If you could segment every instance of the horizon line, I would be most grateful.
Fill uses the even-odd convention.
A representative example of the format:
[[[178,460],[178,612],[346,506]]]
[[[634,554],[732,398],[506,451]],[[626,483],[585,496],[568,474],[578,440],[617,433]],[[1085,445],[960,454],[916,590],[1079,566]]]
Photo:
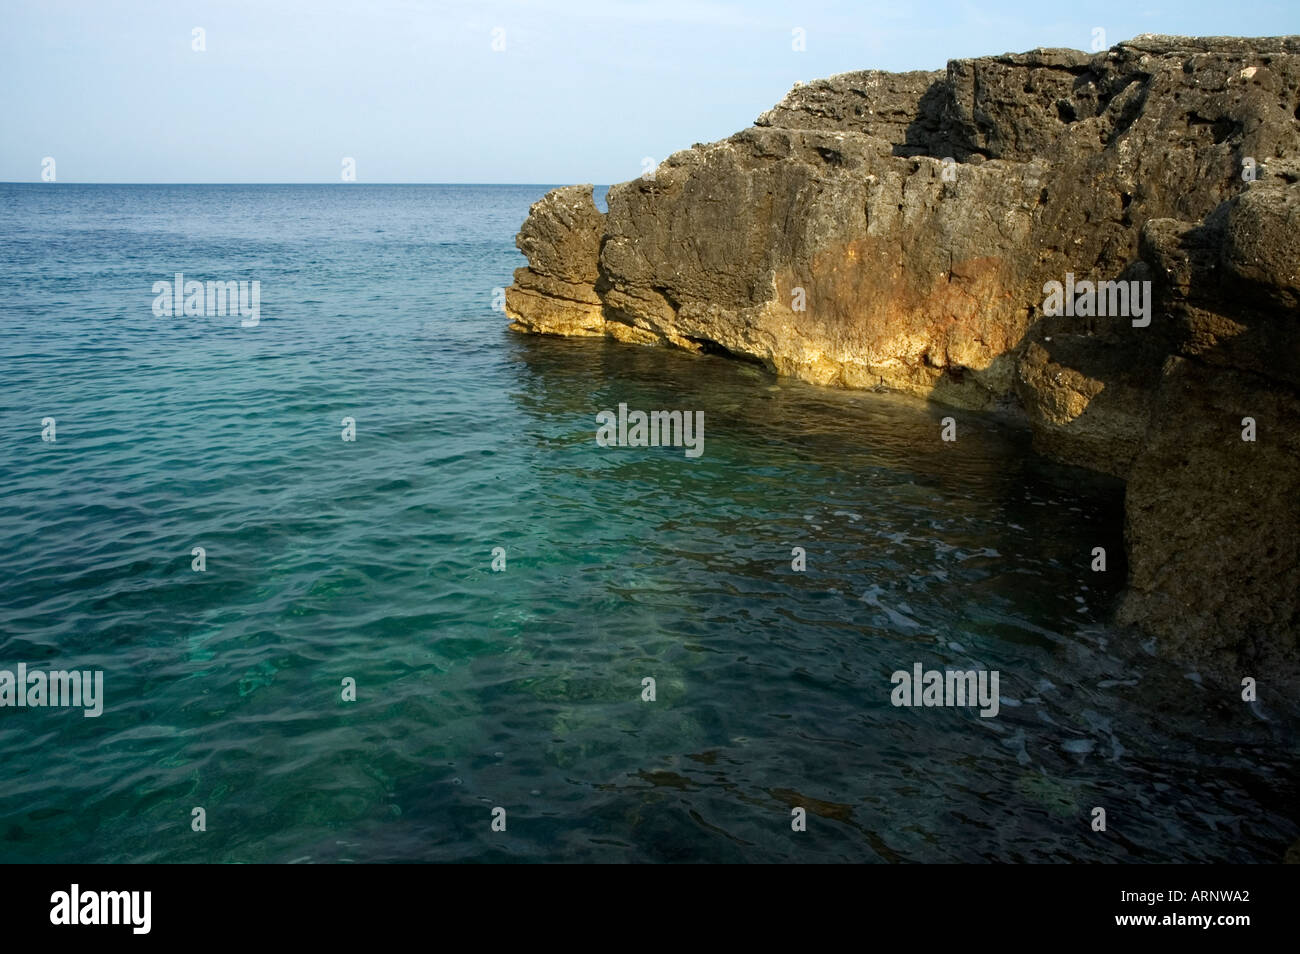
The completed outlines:
[[[476,186],[528,186],[553,185],[557,183],[541,182],[334,182],[327,181],[307,182],[108,182],[56,181],[52,182],[23,180],[0,180],[0,185],[22,185],[45,186],[72,185],[138,186],[188,186],[192,185],[207,186],[238,186],[263,185],[272,186],[295,185],[337,185],[342,187],[388,185],[453,185]],[[616,183],[589,183],[597,187]],[[567,184],[590,184],[571,182]]]

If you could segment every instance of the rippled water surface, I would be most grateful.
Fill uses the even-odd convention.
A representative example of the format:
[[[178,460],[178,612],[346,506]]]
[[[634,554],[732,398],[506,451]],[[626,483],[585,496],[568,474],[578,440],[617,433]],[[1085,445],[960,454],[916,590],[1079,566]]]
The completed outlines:
[[[762,860],[929,861],[1278,860],[1297,834],[1294,737],[1264,710],[1214,701],[1195,678],[1108,623],[1122,579],[1122,487],[1036,458],[1013,426],[886,395],[836,393],[799,385],[722,358],[508,333],[491,300],[522,262],[512,238],[542,186],[0,187],[0,667],[103,669],[107,704],[97,720],[70,709],[0,709],[0,861]],[[1000,671],[1001,711],[988,720],[970,708],[894,708],[889,674],[916,664]],[[704,411],[705,451],[597,447],[595,413],[618,406]],[[153,316],[154,281],[186,278],[261,281],[261,321]],[[940,417],[957,418],[958,441],[939,442]],[[1110,571],[1090,572],[1092,547],[1108,548]],[[1092,807],[1107,808],[1108,832],[1090,831]],[[791,831],[791,808],[807,809],[807,832]],[[206,809],[207,832],[191,831],[193,807]],[[206,572],[190,569],[194,546],[206,548]],[[490,828],[495,806],[507,809],[507,831]],[[41,441],[44,417],[56,418],[56,442]],[[792,570],[792,547],[806,549],[807,571]],[[341,440],[343,417],[356,419],[356,442]],[[643,678],[656,679],[656,701],[641,701]],[[357,701],[342,701],[343,679],[356,679]],[[505,548],[506,571],[492,572],[493,548]]]

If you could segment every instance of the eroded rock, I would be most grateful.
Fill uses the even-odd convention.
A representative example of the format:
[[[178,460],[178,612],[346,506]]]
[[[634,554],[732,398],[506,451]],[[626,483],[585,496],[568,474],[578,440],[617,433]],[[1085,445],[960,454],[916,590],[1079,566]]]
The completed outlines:
[[[1279,432],[1300,386],[1300,40],[1143,36],[1098,54],[1056,49],[952,61],[944,72],[893,74],[864,70],[799,85],[744,132],[669,156],[651,176],[610,187],[605,216],[592,205],[590,186],[557,190],[535,205],[517,240],[528,260],[505,299],[516,330],[610,336],[624,341],[723,350],[818,384],[851,388],[888,387],[955,406],[1011,410],[1027,416],[1041,453],[1128,479],[1131,590],[1124,616],[1160,636],[1173,651],[1226,665],[1231,657],[1294,656],[1300,621],[1295,602],[1295,444]],[[1071,280],[1149,282],[1155,296],[1149,324],[1125,315],[1045,314],[1045,285]],[[1244,450],[1229,418],[1254,406],[1268,423],[1269,439]],[[1238,580],[1213,598],[1185,581],[1194,575]],[[1268,549],[1259,536],[1270,525],[1293,542]]]

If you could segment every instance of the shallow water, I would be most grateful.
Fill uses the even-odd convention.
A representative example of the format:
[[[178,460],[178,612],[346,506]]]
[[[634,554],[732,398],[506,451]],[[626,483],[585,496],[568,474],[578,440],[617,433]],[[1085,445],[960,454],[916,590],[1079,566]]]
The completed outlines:
[[[1225,703],[1108,622],[1122,581],[1122,486],[1036,458],[1015,426],[888,395],[836,393],[777,379],[744,362],[593,342],[509,334],[491,299],[522,261],[512,237],[543,187],[134,187],[0,186],[0,263],[6,291],[0,342],[0,667],[103,669],[107,703],[99,719],[66,709],[0,709],[0,861],[762,860],[933,861],[1277,860],[1297,835],[1293,731],[1264,710]],[[180,271],[200,280],[261,280],[261,323],[252,329],[230,318],[154,318],[152,284]],[[914,665],[999,671],[1001,710],[893,707],[890,673]],[[705,449],[597,447],[595,414],[618,406],[704,411]],[[1109,572],[1090,572],[1092,547],[1107,547]],[[957,418],[958,441],[939,441],[940,417]],[[1107,808],[1108,832],[1090,831],[1092,807]],[[807,832],[791,831],[793,806],[808,810]],[[191,570],[191,547],[206,547],[206,572]],[[356,442],[341,441],[342,417],[356,418]],[[191,831],[193,807],[206,809],[207,832]],[[491,830],[493,807],[507,809],[507,831]],[[57,419],[57,441],[40,440],[45,416]],[[356,679],[357,702],[341,701],[342,679]],[[791,569],[794,546],[806,548],[807,571]],[[643,678],[656,679],[656,701],[641,701]],[[493,547],[505,548],[506,570],[492,572]]]

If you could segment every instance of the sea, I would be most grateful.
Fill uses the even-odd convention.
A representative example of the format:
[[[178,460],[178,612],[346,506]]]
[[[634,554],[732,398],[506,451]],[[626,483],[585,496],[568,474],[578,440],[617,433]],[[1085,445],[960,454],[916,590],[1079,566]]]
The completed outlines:
[[[1122,483],[1038,457],[1022,424],[891,394],[814,388],[731,357],[510,332],[500,295],[524,261],[513,238],[546,185],[94,185],[0,184],[0,670],[102,673],[102,707],[18,705],[14,682],[0,713],[0,862],[1058,862],[1279,861],[1300,834],[1294,732],[1270,704],[1223,696],[1193,667],[1166,661],[1153,641],[1112,623],[1124,580]],[[597,441],[597,415],[620,409],[702,414],[701,450]],[[973,704],[897,705],[900,673],[998,673],[997,713]],[[258,282],[255,317],[168,308],[180,282]]]

